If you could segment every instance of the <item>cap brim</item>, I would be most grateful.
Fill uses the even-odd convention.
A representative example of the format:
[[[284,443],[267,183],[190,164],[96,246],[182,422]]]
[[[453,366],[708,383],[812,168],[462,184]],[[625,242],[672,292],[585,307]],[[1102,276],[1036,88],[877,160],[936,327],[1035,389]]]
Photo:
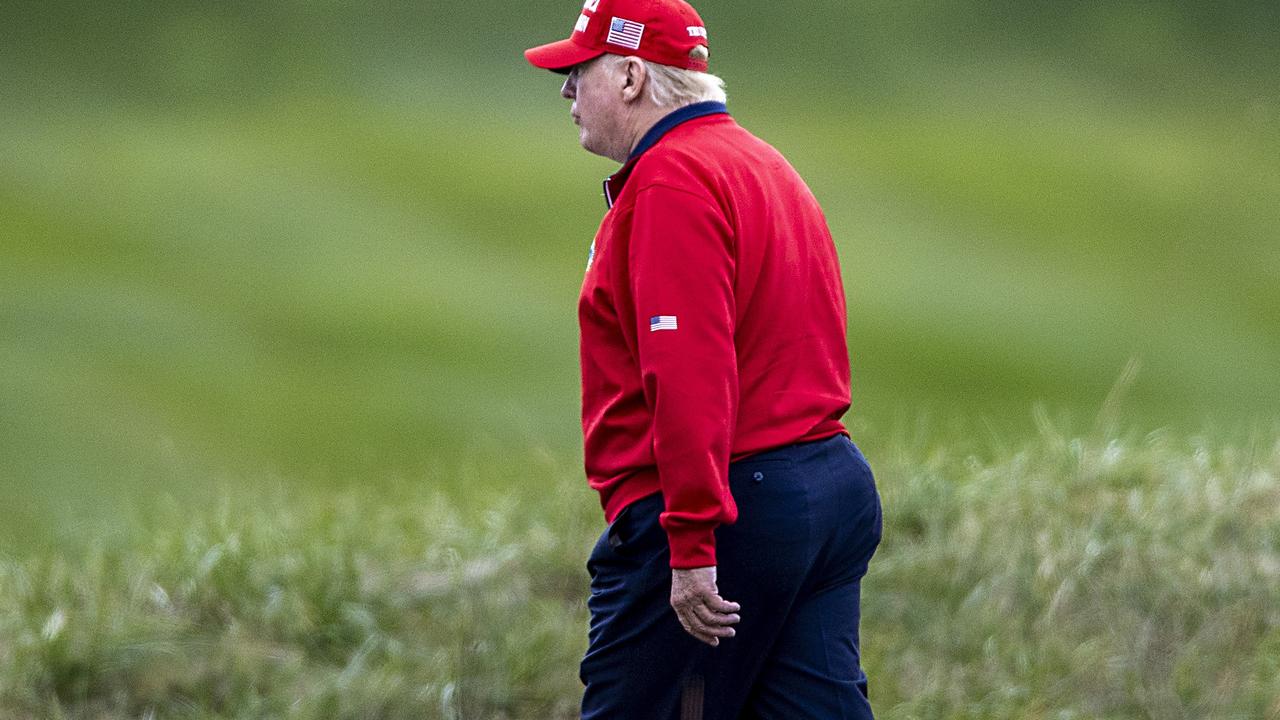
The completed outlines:
[[[605,51],[583,47],[570,39],[566,39],[528,49],[524,53],[525,57],[533,66],[561,73],[568,73],[572,67],[602,55]]]

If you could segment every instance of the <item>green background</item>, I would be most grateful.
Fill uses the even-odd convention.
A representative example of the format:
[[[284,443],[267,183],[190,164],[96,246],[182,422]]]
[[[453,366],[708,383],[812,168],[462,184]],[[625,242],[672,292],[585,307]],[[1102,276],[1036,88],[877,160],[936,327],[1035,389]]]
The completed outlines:
[[[614,165],[580,150],[556,77],[524,65],[522,48],[568,35],[576,3],[293,2],[3,3],[0,12],[0,548],[19,549],[119,530],[122,514],[161,495],[196,504],[225,489],[299,492],[417,480],[475,498],[522,477],[518,471],[489,479],[460,471],[471,457],[527,457],[531,449],[574,462],[579,451],[575,302],[588,245],[603,211],[598,182]],[[1034,435],[1032,407],[1040,405],[1067,425],[1090,426],[1118,379],[1117,412],[1137,428],[1236,434],[1274,421],[1280,398],[1280,6],[1273,2],[776,2],[703,0],[715,71],[727,79],[732,113],[789,157],[824,204],[844,265],[855,395],[848,421],[870,456],[904,435],[931,434],[979,446]]]

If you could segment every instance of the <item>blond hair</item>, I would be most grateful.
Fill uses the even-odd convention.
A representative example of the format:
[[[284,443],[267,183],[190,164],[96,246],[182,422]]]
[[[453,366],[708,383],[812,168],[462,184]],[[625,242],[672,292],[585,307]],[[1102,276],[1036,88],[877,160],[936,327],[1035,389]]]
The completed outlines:
[[[725,82],[719,77],[713,74],[685,69],[653,62],[631,55],[645,65],[648,78],[647,87],[650,100],[659,108],[674,109],[699,102],[714,101],[722,103],[726,101]],[[696,59],[706,60],[706,47],[696,46],[690,55]],[[629,57],[611,54],[605,57],[611,57],[619,64]]]
[[[650,98],[657,106],[665,108],[675,108],[699,102],[714,101],[722,103],[726,101],[725,83],[721,78],[713,74],[654,63],[646,60],[645,63],[649,79],[648,84]],[[705,58],[705,49],[701,46],[696,46],[695,51],[702,50]]]

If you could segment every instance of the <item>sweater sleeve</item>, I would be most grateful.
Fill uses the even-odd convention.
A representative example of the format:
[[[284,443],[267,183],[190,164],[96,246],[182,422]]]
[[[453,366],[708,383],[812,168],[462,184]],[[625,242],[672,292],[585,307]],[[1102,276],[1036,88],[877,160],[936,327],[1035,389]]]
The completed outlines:
[[[660,521],[668,536],[673,569],[716,565],[714,528],[736,521],[737,511],[729,489],[727,475],[738,402],[738,378],[735,348],[734,251],[731,227],[712,200],[677,188],[655,185],[640,190],[635,205],[629,253],[630,287],[636,318],[638,358],[645,398],[653,416],[653,448],[666,509]]]

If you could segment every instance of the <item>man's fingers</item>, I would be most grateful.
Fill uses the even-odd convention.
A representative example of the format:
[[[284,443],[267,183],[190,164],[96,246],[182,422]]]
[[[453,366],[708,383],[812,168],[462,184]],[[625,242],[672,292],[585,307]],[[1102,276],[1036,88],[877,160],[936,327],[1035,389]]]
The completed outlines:
[[[701,625],[696,620],[692,622],[682,618],[682,624],[687,632],[696,639],[709,645],[714,646],[718,646],[721,637],[732,637],[734,633],[732,628],[719,627],[711,628]]]
[[[689,624],[694,632],[711,637],[733,637],[736,633],[735,629],[729,626],[706,622],[701,616],[690,620]]]
[[[709,638],[730,638],[736,636],[736,631],[730,627],[708,627],[701,632],[701,634]]]
[[[710,594],[706,595],[693,595],[673,601],[673,605],[695,607],[704,606],[712,612],[721,615],[728,615],[737,614],[741,609],[739,603],[726,601],[717,594]]]
[[[723,599],[719,595],[715,595],[705,599],[706,605],[716,612],[723,613],[738,613],[741,609],[739,604],[735,602],[730,602]]]
[[[717,612],[707,604],[695,604],[692,608],[693,612],[703,624],[710,627],[727,626],[739,622],[740,618],[737,614]]]

